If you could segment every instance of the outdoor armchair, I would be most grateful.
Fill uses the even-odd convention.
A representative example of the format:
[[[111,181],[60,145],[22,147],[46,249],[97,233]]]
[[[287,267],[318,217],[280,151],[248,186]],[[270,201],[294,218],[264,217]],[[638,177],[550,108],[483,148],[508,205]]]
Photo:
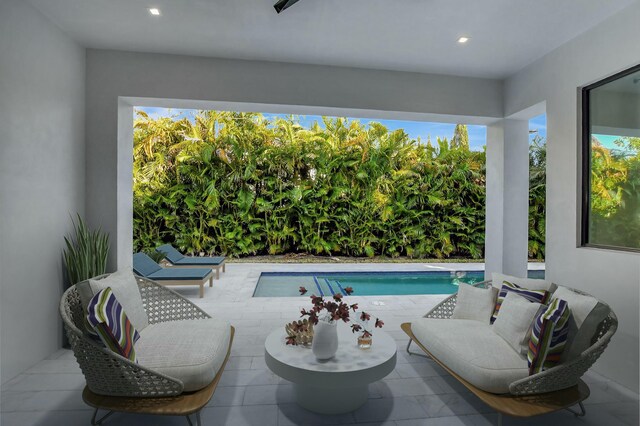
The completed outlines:
[[[121,356],[90,336],[86,328],[86,315],[77,285],[72,286],[63,294],[60,304],[60,313],[71,348],[86,380],[86,386],[83,392],[83,400],[95,409],[92,420],[93,425],[99,424],[114,412],[142,413],[163,415],[186,416],[191,424],[189,416],[195,413],[198,425],[200,421],[199,412],[211,398],[217,386],[229,356],[235,329],[225,320],[212,317],[188,300],[175,292],[143,277],[135,277],[144,309],[149,324],[139,330],[140,338],[135,344],[138,363]],[[108,410],[107,414],[96,421],[98,409]],[[105,275],[92,280],[106,279],[109,275]]]

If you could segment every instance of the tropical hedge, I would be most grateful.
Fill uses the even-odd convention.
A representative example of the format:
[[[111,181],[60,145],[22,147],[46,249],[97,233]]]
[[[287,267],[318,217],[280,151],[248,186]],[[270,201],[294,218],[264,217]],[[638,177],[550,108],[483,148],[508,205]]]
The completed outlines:
[[[189,253],[220,253],[230,256],[265,254],[307,253],[317,255],[370,256],[405,256],[417,258],[482,258],[484,254],[485,206],[485,153],[470,151],[465,126],[460,126],[452,140],[413,141],[403,130],[390,131],[379,123],[363,124],[356,120],[324,117],[309,128],[302,127],[295,117],[268,119],[261,114],[201,110],[193,119],[161,118],[154,119],[139,110],[134,130],[134,244],[136,250],[145,250],[168,242]],[[543,240],[535,246],[537,256],[544,256]],[[544,229],[544,223],[536,218],[536,227]]]
[[[595,244],[636,249],[640,249],[640,137],[621,137],[614,141],[611,148],[604,147],[597,137],[592,137],[591,151],[590,216],[589,242]]]

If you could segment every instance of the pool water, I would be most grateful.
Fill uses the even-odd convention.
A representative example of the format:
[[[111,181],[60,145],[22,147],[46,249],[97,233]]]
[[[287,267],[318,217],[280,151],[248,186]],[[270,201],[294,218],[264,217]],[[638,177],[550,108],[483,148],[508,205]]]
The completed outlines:
[[[290,297],[299,296],[299,287],[303,286],[308,290],[308,294],[330,296],[336,293],[344,293],[345,287],[352,287],[356,296],[382,295],[452,294],[456,292],[460,283],[474,284],[484,280],[484,271],[427,271],[405,272],[387,272],[304,272],[299,273],[289,272],[263,272],[259,279],[254,292],[254,297]],[[529,271],[529,278],[544,278],[544,271]]]

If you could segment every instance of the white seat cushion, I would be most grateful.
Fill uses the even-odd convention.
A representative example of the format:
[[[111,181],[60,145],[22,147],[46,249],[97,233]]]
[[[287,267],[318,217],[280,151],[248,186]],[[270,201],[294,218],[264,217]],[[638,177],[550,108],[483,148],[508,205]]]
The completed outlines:
[[[146,367],[182,381],[184,385],[184,391],[194,391],[206,387],[214,378],[222,366],[229,347],[230,331],[230,324],[224,320],[211,318],[209,319],[172,321],[148,325],[140,334],[140,338],[135,345],[138,363]]]
[[[527,361],[519,354],[502,338],[493,332],[491,326],[474,320],[448,319],[432,319],[422,318],[412,322],[411,328],[413,333],[420,342],[432,355],[457,374],[478,388],[495,394],[508,393],[510,383],[529,376]]]

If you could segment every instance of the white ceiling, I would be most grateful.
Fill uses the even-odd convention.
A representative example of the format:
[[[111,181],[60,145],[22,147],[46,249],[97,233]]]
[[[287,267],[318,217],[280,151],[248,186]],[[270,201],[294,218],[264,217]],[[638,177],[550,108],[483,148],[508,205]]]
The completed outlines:
[[[315,64],[498,78],[508,77],[538,58],[638,0],[302,0],[278,16],[273,9],[274,0],[28,0],[77,41],[87,47]],[[148,7],[159,7],[162,13],[161,17],[151,17]],[[463,34],[472,38],[465,46],[455,41]]]

